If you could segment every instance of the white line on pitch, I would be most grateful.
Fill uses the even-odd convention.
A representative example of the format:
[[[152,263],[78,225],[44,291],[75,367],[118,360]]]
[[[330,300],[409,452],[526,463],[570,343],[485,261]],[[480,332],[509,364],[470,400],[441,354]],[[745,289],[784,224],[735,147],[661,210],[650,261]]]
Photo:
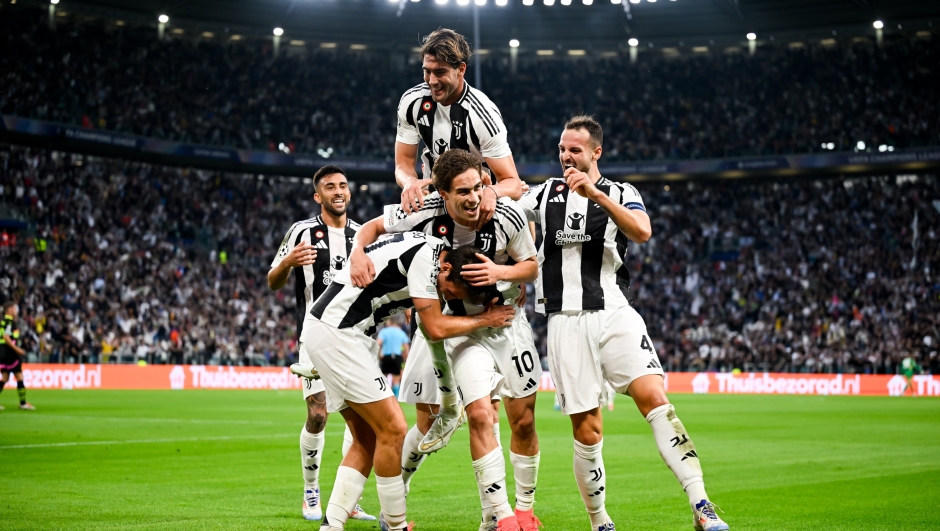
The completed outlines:
[[[303,422],[303,417],[297,421],[265,421],[234,419],[190,419],[168,418],[132,417],[92,416],[78,416],[47,414],[34,415],[33,413],[26,415],[18,415],[16,420],[27,419],[41,419],[48,418],[81,420],[104,421],[169,423],[171,422],[201,424],[244,424],[249,425],[253,424],[262,425],[294,424],[298,422]]]
[[[69,442],[19,445],[0,446],[0,450],[13,449],[24,449],[81,446],[102,445],[137,444],[167,443],[170,442],[189,442],[220,441],[250,439],[260,439],[284,437],[296,437],[296,434],[270,434],[266,435],[234,436],[198,437],[125,440]]]

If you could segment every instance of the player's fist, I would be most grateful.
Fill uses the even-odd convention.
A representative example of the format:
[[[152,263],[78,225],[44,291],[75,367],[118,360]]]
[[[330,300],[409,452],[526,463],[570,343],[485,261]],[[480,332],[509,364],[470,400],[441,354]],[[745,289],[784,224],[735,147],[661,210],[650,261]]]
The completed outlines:
[[[573,167],[570,167],[565,171],[564,176],[568,187],[583,197],[592,200],[596,198],[598,191],[588,174],[580,171]]]
[[[497,305],[497,300],[493,299],[486,307],[485,311],[480,315],[485,321],[488,327],[497,328],[508,326],[512,323],[515,315],[515,310],[513,306],[509,305]]]
[[[431,180],[425,179],[420,180],[416,179],[407,184],[403,189],[401,197],[402,200],[401,207],[405,213],[410,214],[418,211],[423,205],[423,197],[429,193],[429,187],[432,183]]]
[[[364,288],[373,282],[375,275],[374,264],[365,252],[360,249],[354,249],[350,257],[349,264],[351,281],[353,285],[359,288]]]
[[[317,252],[313,245],[306,242],[299,242],[288,254],[284,261],[291,267],[301,267],[311,265],[315,262],[317,256]]]

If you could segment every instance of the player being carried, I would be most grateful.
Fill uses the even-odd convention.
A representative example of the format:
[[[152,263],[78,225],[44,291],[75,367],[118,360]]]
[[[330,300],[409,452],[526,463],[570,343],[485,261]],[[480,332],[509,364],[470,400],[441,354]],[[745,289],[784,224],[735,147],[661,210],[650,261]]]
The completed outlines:
[[[383,531],[406,529],[406,492],[401,469],[402,446],[408,429],[405,419],[378,364],[378,345],[370,336],[383,321],[412,307],[420,317],[424,331],[435,341],[466,335],[484,328],[514,325],[513,307],[496,304],[493,286],[478,287],[471,284],[460,275],[465,267],[485,262],[479,257],[481,250],[468,246],[451,250],[442,240],[415,231],[390,236],[368,247],[366,251],[376,273],[374,282],[364,289],[352,285],[348,268],[343,269],[315,302],[305,321],[301,343],[318,345],[307,350],[326,388],[328,412],[340,411],[353,434],[353,443],[339,468],[321,529],[332,531],[342,530],[362,493],[367,478],[374,467],[381,510],[380,525]],[[443,315],[441,300],[464,299],[479,304],[491,300],[485,312],[471,316]]]
[[[406,440],[402,464],[407,482],[423,461],[423,454],[442,448],[459,425],[460,398],[465,405],[470,425],[471,452],[484,512],[483,528],[535,530],[537,525],[532,509],[539,461],[538,441],[535,429],[534,411],[541,370],[530,326],[520,305],[512,326],[495,331],[485,330],[443,342],[450,359],[435,359],[433,369],[418,364],[422,354],[426,362],[430,344],[421,334],[417,334],[402,383],[400,400],[426,402],[430,390],[441,400],[441,415],[423,438],[417,426],[410,431]],[[383,234],[416,230],[437,236],[454,246],[472,244],[482,250],[483,264],[465,266],[463,276],[474,285],[497,284],[506,305],[515,307],[524,289],[522,283],[535,280],[537,273],[536,250],[522,213],[513,201],[504,198],[497,203],[494,217],[477,230],[472,229],[480,217],[481,200],[487,193],[483,185],[481,161],[468,151],[452,149],[439,157],[434,166],[432,182],[438,191],[426,197],[422,209],[408,216],[399,205],[386,206],[385,214],[363,225],[350,257],[352,282],[360,286],[369,285],[375,278],[372,265],[361,249]],[[516,478],[516,511],[510,508],[505,487],[505,461],[494,430],[491,399],[500,395],[504,398],[512,432],[510,455]],[[449,305],[449,312],[459,315],[473,315],[482,311],[481,307],[458,303]],[[435,349],[440,357],[445,349]]]
[[[285,286],[293,269],[295,279],[297,337],[302,334],[304,320],[313,303],[345,264],[354,236],[360,225],[347,217],[350,193],[344,169],[328,164],[313,174],[314,199],[322,208],[321,215],[294,224],[286,234],[268,272],[269,289],[278,290]],[[320,489],[318,481],[324,445],[324,434],[327,418],[325,389],[321,381],[304,377],[303,394],[307,407],[307,419],[300,435],[300,448],[304,487],[302,514],[306,520],[320,520],[322,516]],[[351,517],[360,520],[376,520],[357,505]],[[309,354],[301,347],[299,354],[300,365],[311,365]],[[352,436],[347,427],[344,437],[343,456],[352,442]]]
[[[629,242],[644,243],[651,237],[651,224],[641,197],[633,186],[614,182],[601,176],[597,164],[602,152],[602,128],[593,118],[581,115],[566,122],[559,145],[559,156],[565,178],[553,178],[531,189],[519,203],[529,219],[540,224],[543,237],[539,252],[536,310],[548,316],[548,347],[549,363],[562,411],[571,418],[574,435],[574,474],[590,518],[592,531],[610,531],[616,529],[605,509],[606,475],[602,456],[603,425],[600,407],[606,403],[606,382],[618,393],[630,395],[651,427],[660,454],[689,497],[695,530],[720,531],[729,528],[717,515],[705,491],[699,459],[694,446],[665,393],[662,368],[643,320],[628,302],[629,274],[623,266]]]
[[[9,379],[11,374],[15,377],[17,384],[17,390],[19,397],[19,408],[23,410],[35,410],[35,407],[26,401],[26,390],[22,372],[22,358],[27,352],[17,343],[20,338],[20,332],[16,321],[18,316],[18,304],[11,302],[3,304],[3,317],[0,321],[0,393]],[[5,409],[0,405],[0,410]]]

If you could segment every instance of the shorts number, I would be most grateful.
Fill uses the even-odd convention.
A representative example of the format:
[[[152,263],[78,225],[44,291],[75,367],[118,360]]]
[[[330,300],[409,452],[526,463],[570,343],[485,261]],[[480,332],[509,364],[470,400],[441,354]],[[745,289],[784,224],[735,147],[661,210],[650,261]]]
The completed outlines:
[[[519,376],[523,377],[523,369],[527,372],[532,372],[534,368],[534,360],[530,351],[524,351],[521,356],[512,356],[511,358],[515,364]]]
[[[653,354],[653,349],[649,342],[647,337],[644,335],[641,340],[641,344],[640,345],[641,349],[647,350],[650,354]]]

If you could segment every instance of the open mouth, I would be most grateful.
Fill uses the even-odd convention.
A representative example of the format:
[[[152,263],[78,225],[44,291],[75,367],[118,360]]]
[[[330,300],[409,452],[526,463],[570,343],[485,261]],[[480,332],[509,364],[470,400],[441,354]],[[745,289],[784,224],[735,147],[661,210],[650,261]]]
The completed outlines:
[[[346,202],[345,200],[340,198],[341,199],[335,199],[331,201],[332,206],[335,208],[341,208],[345,206]]]
[[[468,218],[469,217],[473,217],[477,215],[479,209],[479,205],[477,205],[470,207],[468,206],[464,208],[464,211]]]

